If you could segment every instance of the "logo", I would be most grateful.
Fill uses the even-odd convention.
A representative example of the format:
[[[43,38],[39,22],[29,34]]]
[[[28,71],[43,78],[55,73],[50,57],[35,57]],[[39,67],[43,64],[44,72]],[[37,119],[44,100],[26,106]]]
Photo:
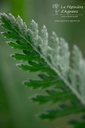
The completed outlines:
[[[55,4],[51,7],[55,10],[55,15],[58,15],[60,11],[59,6],[59,4]]]
[[[56,21],[60,22],[58,21],[62,22],[66,21],[67,22],[80,22],[80,16],[83,16],[83,12],[84,6],[82,5],[68,5],[70,4],[66,5],[62,5],[57,3],[53,4],[52,6],[54,13],[51,15],[56,16],[57,20],[54,21]]]

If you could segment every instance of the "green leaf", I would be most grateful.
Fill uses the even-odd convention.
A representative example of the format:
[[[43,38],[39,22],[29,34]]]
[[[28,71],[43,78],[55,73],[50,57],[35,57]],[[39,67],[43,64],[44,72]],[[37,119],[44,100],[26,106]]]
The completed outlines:
[[[38,73],[39,80],[28,79],[28,81],[24,82],[25,85],[34,89],[36,89],[40,88],[44,90],[45,94],[38,94],[34,97],[32,97],[32,101],[33,100],[40,103],[41,104],[51,102],[57,104],[57,107],[47,111],[45,114],[41,114],[40,117],[43,119],[52,119],[59,118],[64,116],[68,116],[74,114],[81,118],[82,122],[73,123],[74,127],[74,128],[78,127],[80,128],[84,126],[84,124],[83,120],[85,121],[80,115],[84,115],[85,117],[85,61],[83,57],[81,52],[77,46],[74,46],[72,53],[70,52],[68,44],[63,38],[59,38],[56,34],[57,33],[53,32],[51,37],[51,41],[49,42],[47,29],[45,25],[43,27],[41,31],[41,35],[39,35],[38,25],[33,19],[31,22],[31,28],[29,29],[26,24],[21,18],[19,15],[16,19],[12,14],[5,15],[7,14],[4,13],[0,14],[0,18],[1,26],[5,28],[6,31],[1,33],[7,38],[9,38],[9,40],[8,44],[15,49],[18,49],[22,51],[22,54],[18,52],[18,53],[13,54],[12,57],[18,60],[22,60],[20,65],[19,66],[22,70]],[[25,65],[23,61],[27,62]],[[72,62],[69,61],[72,60]]]
[[[59,107],[59,108],[51,110],[48,110],[47,113],[43,114],[42,114],[39,116],[43,119],[53,119],[65,116],[79,113],[84,112],[84,109],[79,108],[75,105],[74,104],[72,105],[67,105],[61,104]]]
[[[59,103],[57,102],[69,101],[69,99],[73,101],[77,100],[76,99],[76,97],[74,97],[74,95],[72,93],[68,92],[64,92],[61,90],[62,91],[58,90],[46,90],[46,91],[48,95],[37,95],[35,98],[35,96],[31,99],[34,101],[36,101],[40,103],[40,104],[49,102],[56,103],[56,102]]]

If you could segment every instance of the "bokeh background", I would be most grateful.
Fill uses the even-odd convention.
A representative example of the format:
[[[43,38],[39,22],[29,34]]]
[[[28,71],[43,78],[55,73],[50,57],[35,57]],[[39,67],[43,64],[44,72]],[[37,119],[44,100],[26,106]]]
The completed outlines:
[[[16,65],[17,61],[14,60],[9,56],[15,51],[9,47],[5,42],[5,41],[4,37],[0,34],[0,128],[64,128],[66,127],[64,123],[65,118],[62,118],[62,120],[47,121],[43,121],[36,118],[35,117],[34,115],[43,111],[52,106],[51,105],[51,104],[42,105],[38,105],[38,104],[31,101],[28,97],[36,93],[41,93],[41,90],[32,90],[22,84],[23,81],[29,78],[33,78],[36,79],[37,75],[36,74],[32,74],[28,72],[25,72],[19,69]],[[71,49],[74,44],[78,45],[82,52],[83,52],[83,56],[85,57],[85,15],[81,16],[80,18],[81,22],[77,23],[55,23],[54,21],[54,17],[51,15],[53,11],[51,6],[55,3],[59,3],[63,5],[67,4],[78,5],[85,5],[85,1],[83,0],[33,0],[0,0],[0,12],[4,12],[7,13],[11,12],[14,16],[20,15],[26,22],[28,26],[29,26],[32,19],[39,23],[39,29],[41,29],[44,23],[46,25],[50,36],[52,31],[55,31],[58,35],[59,37],[63,37],[69,44]],[[85,13],[85,9],[84,7],[83,14]],[[0,26],[0,31],[2,31],[2,29]],[[68,126],[67,126],[67,127],[71,128]]]

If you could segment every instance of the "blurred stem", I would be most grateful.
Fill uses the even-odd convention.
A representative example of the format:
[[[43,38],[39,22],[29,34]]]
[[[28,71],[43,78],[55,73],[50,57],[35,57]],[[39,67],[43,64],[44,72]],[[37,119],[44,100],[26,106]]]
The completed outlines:
[[[15,85],[16,82],[14,82],[12,74],[12,70],[11,72],[10,67],[6,59],[3,59],[5,58],[1,56],[2,60],[0,63],[1,68],[2,67],[1,69],[3,82],[3,86],[7,99],[10,109],[13,123],[14,124],[14,128],[27,128],[29,127],[28,118],[26,121],[26,112],[23,107],[23,103],[22,102],[24,101],[21,101],[20,95]],[[3,55],[1,50],[1,53],[0,51],[1,55]],[[5,53],[4,56],[6,56]]]
[[[11,7],[11,13],[15,16],[20,15],[23,19],[24,17],[24,10],[25,0],[9,0],[10,2],[10,7],[11,5],[10,9]]]

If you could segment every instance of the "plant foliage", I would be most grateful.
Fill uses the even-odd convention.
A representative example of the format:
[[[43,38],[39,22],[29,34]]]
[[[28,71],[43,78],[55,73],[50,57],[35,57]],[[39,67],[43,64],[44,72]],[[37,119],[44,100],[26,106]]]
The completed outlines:
[[[70,52],[68,44],[63,38],[58,38],[58,37],[55,32],[52,32],[51,40],[49,44],[48,41],[48,34],[46,26],[44,25],[41,31],[41,37],[39,34],[38,25],[33,19],[31,22],[31,27],[32,28],[28,29],[26,23],[18,16],[16,19],[12,14],[8,14],[2,13],[0,16],[1,26],[5,28],[6,30],[7,31],[1,33],[5,36],[5,37],[11,39],[7,43],[12,47],[15,49],[19,49],[24,53],[16,53],[12,55],[12,57],[18,60],[22,60],[21,64],[18,65],[20,68],[27,71],[28,70],[31,72],[38,72],[38,76],[40,77],[40,80],[36,80],[30,79],[24,83],[26,85],[34,89],[43,88],[46,92],[46,94],[40,94],[32,97],[32,100],[42,104],[49,102],[56,103],[56,107],[50,110],[48,110],[44,113],[40,114],[39,117],[43,119],[53,119],[65,116],[73,115],[73,114],[78,116],[80,120],[75,119],[69,119],[69,124],[73,124],[73,128],[82,128],[80,127],[85,128],[85,61],[82,56],[82,54],[78,47],[75,45],[73,48],[72,55]],[[24,62],[25,61],[28,63],[24,64]]]

